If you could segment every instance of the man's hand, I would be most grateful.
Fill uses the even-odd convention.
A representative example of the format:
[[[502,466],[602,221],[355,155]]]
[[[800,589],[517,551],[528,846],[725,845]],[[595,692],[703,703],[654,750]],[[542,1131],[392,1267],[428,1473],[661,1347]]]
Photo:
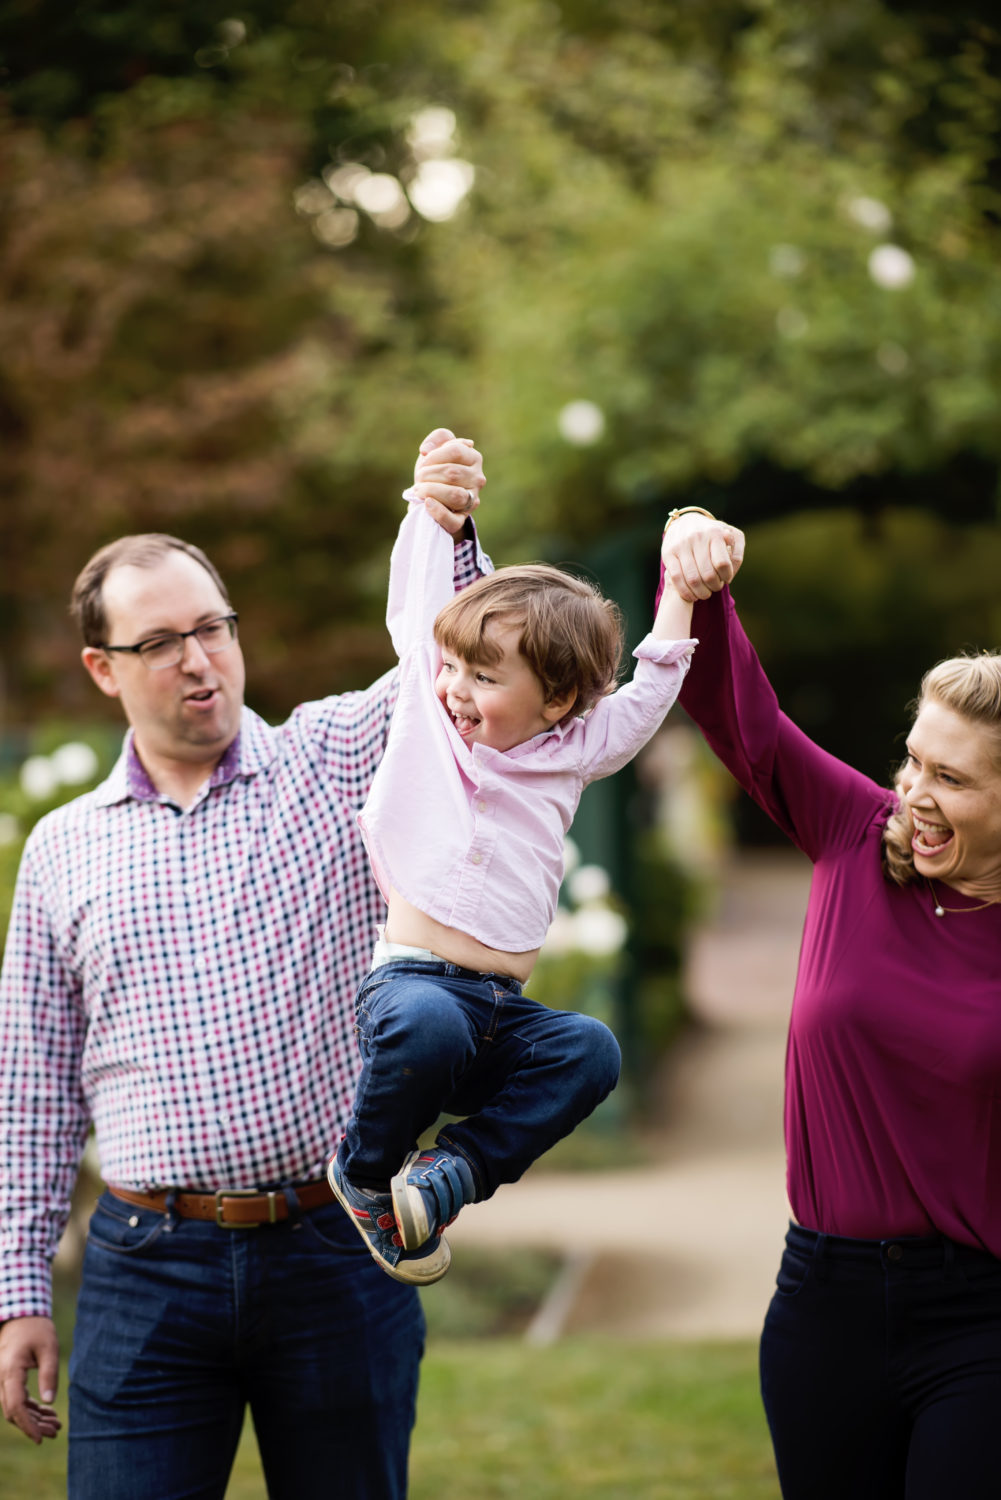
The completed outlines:
[[[458,439],[448,429],[436,429],[422,442],[414,474],[414,487],[425,501],[428,512],[442,528],[457,538],[464,528],[466,518],[480,505],[480,491],[485,483],[481,456],[470,439]]]
[[[37,1446],[45,1438],[54,1438],[61,1427],[61,1421],[51,1405],[57,1390],[59,1362],[58,1338],[53,1322],[48,1317],[30,1316],[13,1319],[0,1326],[0,1404],[7,1421],[15,1425]],[[41,1401],[28,1394],[28,1371],[37,1368]]]
[[[667,575],[680,598],[688,603],[707,598],[714,592],[718,592],[735,577],[743,561],[745,541],[743,532],[736,528],[698,513],[691,513],[677,517],[667,528],[662,545],[662,557]]]

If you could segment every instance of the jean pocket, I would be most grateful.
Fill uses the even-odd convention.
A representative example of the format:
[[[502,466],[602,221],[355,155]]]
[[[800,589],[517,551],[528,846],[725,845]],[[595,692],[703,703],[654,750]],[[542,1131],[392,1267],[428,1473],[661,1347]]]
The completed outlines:
[[[147,1250],[157,1241],[169,1222],[168,1216],[160,1212],[131,1205],[106,1193],[99,1199],[88,1228],[88,1241],[98,1248],[121,1255],[135,1255]]]
[[[776,1278],[776,1293],[784,1298],[794,1297],[801,1292],[809,1278],[812,1266],[812,1258],[799,1251],[787,1248],[784,1252]]]

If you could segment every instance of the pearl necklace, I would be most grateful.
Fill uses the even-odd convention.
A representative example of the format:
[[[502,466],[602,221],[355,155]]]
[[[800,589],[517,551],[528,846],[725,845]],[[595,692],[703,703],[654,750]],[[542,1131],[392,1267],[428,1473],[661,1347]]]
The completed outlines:
[[[980,911],[998,903],[998,898],[993,898],[978,905],[968,908],[950,908],[943,906],[936,895],[934,885],[931,879],[926,877],[926,881],[935,902],[934,913],[936,917],[941,918],[947,913],[956,914],[963,914]]]

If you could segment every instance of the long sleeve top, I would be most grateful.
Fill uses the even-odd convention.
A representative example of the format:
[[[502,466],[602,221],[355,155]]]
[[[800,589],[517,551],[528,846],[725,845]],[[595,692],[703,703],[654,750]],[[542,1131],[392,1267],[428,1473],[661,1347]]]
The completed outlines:
[[[128,737],[122,755],[104,784],[44,817],[32,832],[22,858],[0,985],[0,1319],[49,1311],[50,1262],[64,1224],[87,1128],[93,1120],[104,1180],[135,1189],[253,1187],[318,1177],[349,1114],[358,1069],[353,1003],[383,908],[355,822],[384,746],[397,691],[396,670],[370,688],[302,705],[278,728],[244,708],[239,732],[195,804],[184,811],[154,789]],[[480,571],[474,544],[448,542],[450,589],[467,584]]]
[[[810,859],[814,867],[791,1015],[786,1068],[785,1121],[790,1206],[799,1222],[818,1231],[866,1239],[937,1234],[1001,1255],[1001,909],[963,910],[938,919],[925,881],[898,886],[882,873],[881,843],[886,820],[896,805],[895,795],[820,749],[786,718],[740,625],[728,590],[694,607],[700,647],[680,701],[737,781]],[[950,890],[949,906],[970,909],[979,903]]]
[[[696,642],[645,639],[637,646],[635,677],[586,713],[505,752],[463,741],[434,690],[442,656],[432,634],[435,616],[448,599],[446,539],[417,501],[403,521],[392,558],[388,620],[400,661],[400,695],[386,752],[360,819],[378,882],[387,898],[391,887],[423,913],[500,951],[521,952],[540,947],[553,917],[563,870],[563,842],[585,785],[611,774],[630,760],[657,729],[677,695]]]

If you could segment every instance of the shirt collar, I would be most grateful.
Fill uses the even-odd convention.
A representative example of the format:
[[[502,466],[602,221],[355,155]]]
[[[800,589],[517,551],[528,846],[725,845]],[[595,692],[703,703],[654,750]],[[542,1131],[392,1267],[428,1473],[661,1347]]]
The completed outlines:
[[[228,784],[240,776],[251,777],[267,767],[276,758],[275,730],[245,706],[241,712],[240,729],[211,773],[208,784],[209,790]],[[151,780],[135,748],[133,731],[130,727],[126,735],[121,753],[108,777],[94,792],[98,806],[109,806],[126,800],[161,801],[161,795]]]

